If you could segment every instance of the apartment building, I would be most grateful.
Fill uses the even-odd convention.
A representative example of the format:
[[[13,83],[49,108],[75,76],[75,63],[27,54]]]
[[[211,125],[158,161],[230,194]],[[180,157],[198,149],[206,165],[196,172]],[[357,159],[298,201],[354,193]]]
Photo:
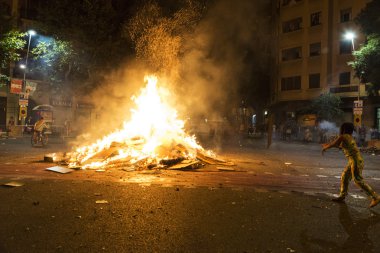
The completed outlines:
[[[355,24],[354,19],[366,5],[370,1],[366,0],[279,0],[278,5],[278,13],[277,32],[278,36],[277,57],[278,67],[276,79],[273,86],[271,100],[276,116],[276,122],[283,122],[290,118],[297,118],[297,112],[309,104],[311,100],[327,92],[333,93],[341,97],[343,102],[342,107],[344,111],[344,120],[350,121],[354,120],[353,109],[354,100],[363,100],[363,113],[360,121],[368,127],[380,128],[380,102],[367,98],[365,85],[360,83],[359,78],[354,76],[354,71],[347,63],[353,60],[352,49],[359,49],[365,38],[360,32],[360,28]],[[355,34],[354,40],[349,40],[344,36],[348,32]]]

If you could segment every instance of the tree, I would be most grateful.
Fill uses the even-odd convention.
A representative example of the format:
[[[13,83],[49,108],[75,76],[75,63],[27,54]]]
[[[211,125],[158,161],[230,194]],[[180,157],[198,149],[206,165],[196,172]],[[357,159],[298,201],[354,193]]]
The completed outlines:
[[[121,24],[126,20],[124,9],[118,9],[113,5],[115,1],[105,1],[101,0],[85,1],[55,0],[50,0],[39,10],[38,25],[39,33],[53,37],[55,41],[47,44],[42,44],[39,49],[34,52],[38,53],[49,52],[44,49],[50,48],[56,50],[53,54],[65,58],[58,61],[53,61],[53,55],[45,55],[39,54],[38,57],[50,63],[52,68],[55,68],[49,72],[58,76],[53,79],[58,80],[64,75],[67,84],[71,84],[71,87],[75,89],[83,89],[87,90],[100,83],[101,83],[103,75],[111,70],[121,62],[129,51],[129,47],[126,40],[121,37]],[[63,46],[69,49],[69,52],[64,53]]]
[[[26,40],[25,39],[26,33],[21,32],[16,30],[12,30],[7,32],[2,36],[0,38],[0,81],[9,81],[9,77],[7,71],[9,71],[11,63],[18,61],[22,58],[21,54],[26,44]]]
[[[324,93],[312,101],[311,106],[310,108],[312,112],[316,114],[319,120],[335,121],[341,118],[343,114],[343,112],[340,108],[341,101],[340,97],[331,93]]]
[[[363,82],[368,83],[370,87],[368,91],[369,95],[378,96],[380,88],[380,22],[379,18],[380,6],[380,1],[370,1],[366,6],[360,13],[357,17],[355,21],[360,25],[363,32],[367,37],[367,41],[359,50],[354,53],[355,57],[354,61],[349,63],[354,69],[356,74]]]
[[[53,83],[60,88],[62,84],[67,82],[72,68],[75,67],[75,62],[76,54],[73,49],[71,44],[69,42],[65,41],[56,40],[52,39],[53,40],[39,42],[35,48],[31,52],[36,60],[41,60],[34,65],[35,70],[41,73],[43,73],[44,79],[49,79],[49,81]]]

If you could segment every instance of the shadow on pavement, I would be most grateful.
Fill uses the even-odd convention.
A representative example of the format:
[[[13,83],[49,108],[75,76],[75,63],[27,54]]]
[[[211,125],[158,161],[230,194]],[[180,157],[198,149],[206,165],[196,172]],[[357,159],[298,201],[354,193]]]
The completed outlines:
[[[355,253],[358,252],[364,252],[368,253],[372,252],[374,253],[379,251],[374,248],[374,244],[369,238],[368,230],[372,227],[380,223],[380,214],[376,212],[371,211],[370,217],[364,218],[352,218],[359,215],[353,210],[349,210],[348,206],[344,203],[339,204],[339,220],[347,235],[347,237],[342,245],[332,240],[327,240],[321,239],[307,235],[307,231],[303,231],[300,237],[301,241],[301,244],[303,248],[303,252],[351,252]]]

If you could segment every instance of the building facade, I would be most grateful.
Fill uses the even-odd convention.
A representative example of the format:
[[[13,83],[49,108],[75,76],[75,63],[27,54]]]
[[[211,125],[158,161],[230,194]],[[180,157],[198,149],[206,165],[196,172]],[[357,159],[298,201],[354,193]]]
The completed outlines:
[[[353,106],[355,100],[363,100],[363,110],[361,121],[365,126],[380,129],[380,103],[376,99],[368,98],[366,94],[366,86],[360,83],[360,79],[355,76],[353,70],[347,63],[353,60],[352,49],[358,50],[361,44],[365,42],[365,38],[360,32],[360,28],[355,24],[354,19],[366,5],[370,1],[366,0],[279,0],[277,7],[277,27],[276,31],[278,36],[277,47],[277,76],[271,94],[271,102],[273,106],[277,122],[282,122],[288,119],[297,117],[297,112],[308,105],[310,101],[327,92],[333,93],[341,97],[345,121],[354,121]],[[349,32],[356,35],[351,41],[344,36]]]

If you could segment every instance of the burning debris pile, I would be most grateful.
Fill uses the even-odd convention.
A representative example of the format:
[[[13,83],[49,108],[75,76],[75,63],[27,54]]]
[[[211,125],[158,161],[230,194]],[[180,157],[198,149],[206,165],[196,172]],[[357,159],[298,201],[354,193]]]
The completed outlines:
[[[124,123],[123,128],[110,134],[90,145],[77,148],[75,151],[61,155],[51,159],[67,163],[70,168],[93,169],[119,167],[129,168],[132,170],[168,168],[176,169],[185,168],[196,168],[202,165],[203,163],[221,165],[230,165],[232,164],[217,158],[213,153],[202,148],[196,141],[195,136],[191,136],[185,133],[183,120],[177,119],[177,112],[165,103],[170,94],[167,90],[157,87],[157,78],[154,76],[146,76],[147,86],[141,90],[140,96],[131,98],[137,106],[131,112],[131,120]]]

